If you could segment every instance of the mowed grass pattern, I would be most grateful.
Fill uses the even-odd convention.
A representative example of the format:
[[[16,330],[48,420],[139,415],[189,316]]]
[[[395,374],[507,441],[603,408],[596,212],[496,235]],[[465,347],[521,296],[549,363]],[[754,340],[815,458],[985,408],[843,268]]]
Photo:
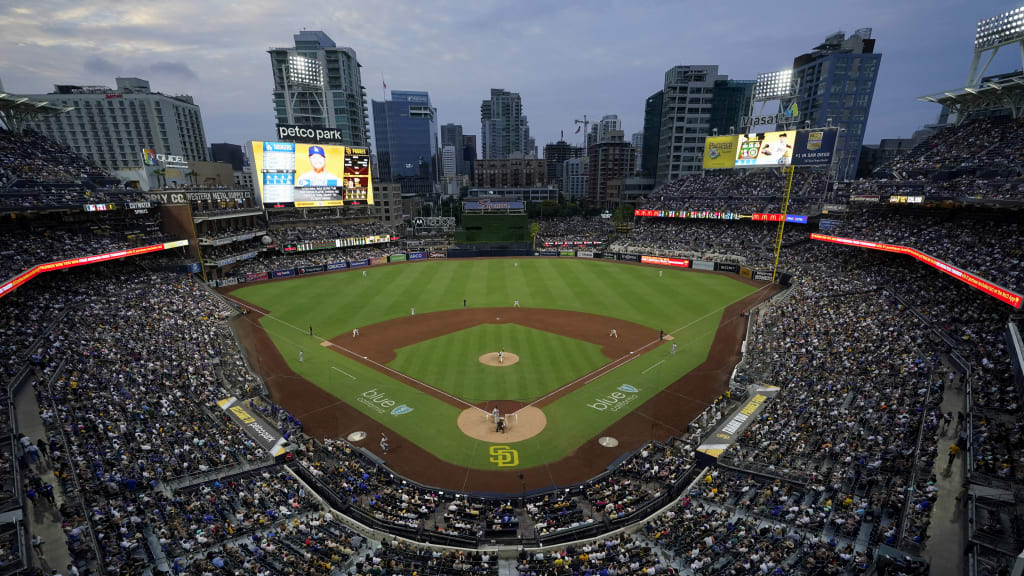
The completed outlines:
[[[512,324],[488,324],[471,328],[399,349],[390,367],[472,403],[493,400],[534,400],[606,364],[610,360],[602,354],[600,346],[543,331]],[[502,349],[517,354],[521,360],[516,365],[497,367],[481,364],[478,359],[480,355]]]
[[[370,267],[364,279],[359,270],[245,286],[232,294],[272,312],[259,320],[293,371],[448,463],[482,469],[496,469],[488,456],[487,443],[464,436],[455,423],[460,409],[318,344],[320,338],[329,338],[407,314],[413,305],[418,313],[462,308],[463,297],[470,307],[509,307],[517,297],[525,307],[573,310],[619,318],[675,334],[678,354],[670,355],[670,341],[663,342],[650,352],[544,407],[549,422],[542,434],[515,444],[522,468],[554,462],[576,449],[705,360],[724,307],[754,292],[754,288],[728,276],[669,269],[654,268],[591,260],[522,258],[516,268],[511,259],[429,262]],[[375,392],[415,410],[398,416],[375,410],[360,401],[364,394]],[[624,383],[639,389],[620,410],[594,408],[595,401],[613,394]],[[318,338],[310,338],[306,330],[312,324]],[[305,362],[297,362],[300,349],[305,352]],[[552,365],[566,361],[560,356],[552,358]]]

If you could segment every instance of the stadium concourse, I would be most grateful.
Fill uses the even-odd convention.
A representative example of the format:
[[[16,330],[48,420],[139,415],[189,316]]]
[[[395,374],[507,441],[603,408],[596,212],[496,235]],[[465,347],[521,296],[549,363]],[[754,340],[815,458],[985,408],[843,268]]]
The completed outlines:
[[[272,403],[233,336],[230,321],[239,311],[186,269],[189,259],[179,250],[41,274],[0,299],[0,375],[8,390],[0,504],[4,573],[75,566],[80,573],[288,574],[805,574],[927,573],[927,559],[947,573],[1003,574],[1024,545],[1017,530],[1022,483],[1021,380],[1005,335],[1018,310],[907,256],[810,240],[810,225],[787,225],[781,267],[794,277],[792,286],[750,314],[750,331],[736,389],[774,386],[780,390],[727,450],[710,460],[698,448],[739,406],[735,398],[714,403],[680,438],[659,439],[624,459],[612,471],[579,487],[504,497],[462,494],[400,478],[343,439],[310,437],[301,421]],[[829,198],[832,235],[915,248],[1012,290],[1020,291],[1021,219],[1013,201],[1021,201],[1017,121],[982,120],[953,128],[962,138],[933,137],[867,180],[843,184]],[[44,140],[2,133],[0,200],[13,217],[0,228],[5,278],[42,263],[170,239],[158,210],[71,213],[84,197],[128,202],[84,161]],[[643,217],[626,233],[589,219],[542,222],[542,238],[601,243],[602,251],[724,260],[757,268],[770,262],[775,223]],[[781,175],[770,170],[706,174],[673,182],[654,192],[643,209],[773,212],[780,203]],[[285,254],[278,244],[260,243],[257,256],[226,268],[223,279],[401,252],[398,245],[363,246],[322,252]],[[213,236],[264,229],[279,243],[384,232],[378,225],[271,215],[271,220],[225,228]],[[217,403],[235,396],[243,409],[271,423],[291,451],[280,457],[248,435]],[[826,183],[823,174],[797,174],[790,213],[819,215]],[[921,205],[889,204],[889,196],[925,196]],[[977,138],[1006,143],[1006,149],[976,148]],[[514,543],[512,552],[488,550],[491,540]],[[1005,201],[980,207],[969,195]]]

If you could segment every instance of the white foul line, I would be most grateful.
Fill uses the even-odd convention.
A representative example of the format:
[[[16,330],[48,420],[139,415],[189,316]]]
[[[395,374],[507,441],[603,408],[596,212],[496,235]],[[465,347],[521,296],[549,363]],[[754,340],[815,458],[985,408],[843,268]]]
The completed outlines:
[[[339,368],[335,367],[332,366],[332,370],[333,369],[344,374],[355,381],[357,378]]]
[[[645,374],[649,371],[656,367],[665,362],[665,360],[664,359],[659,361],[653,365],[642,371],[641,374]]]

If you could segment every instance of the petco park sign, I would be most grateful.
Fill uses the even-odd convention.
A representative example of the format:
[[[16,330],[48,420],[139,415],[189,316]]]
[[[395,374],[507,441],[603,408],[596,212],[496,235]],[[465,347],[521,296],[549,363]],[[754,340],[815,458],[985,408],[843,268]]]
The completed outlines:
[[[277,127],[278,139],[282,141],[294,142],[299,141],[303,142],[324,143],[344,143],[341,130],[326,128],[279,124]]]

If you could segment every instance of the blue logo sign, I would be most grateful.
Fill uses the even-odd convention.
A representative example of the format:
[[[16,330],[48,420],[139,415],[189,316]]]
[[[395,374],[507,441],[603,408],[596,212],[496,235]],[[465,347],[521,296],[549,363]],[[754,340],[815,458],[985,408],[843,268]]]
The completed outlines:
[[[628,384],[623,384],[618,387],[618,390],[623,392],[630,393],[636,393],[640,391],[637,388]]]
[[[413,411],[413,408],[405,404],[401,404],[393,409],[391,412],[391,415],[397,416],[409,413]]]

